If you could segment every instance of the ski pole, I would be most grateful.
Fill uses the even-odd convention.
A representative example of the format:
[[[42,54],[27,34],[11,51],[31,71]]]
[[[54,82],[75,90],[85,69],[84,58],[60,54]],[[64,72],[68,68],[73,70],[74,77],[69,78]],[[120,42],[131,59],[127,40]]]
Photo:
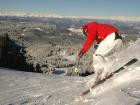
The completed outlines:
[[[76,66],[74,70],[77,74],[79,71],[78,67],[80,62],[80,58],[79,58],[76,64]]]

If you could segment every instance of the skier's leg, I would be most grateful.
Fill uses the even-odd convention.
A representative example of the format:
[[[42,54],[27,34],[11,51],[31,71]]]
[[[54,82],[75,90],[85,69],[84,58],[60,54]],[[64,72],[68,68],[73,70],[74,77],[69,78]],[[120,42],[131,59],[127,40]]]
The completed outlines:
[[[95,53],[96,54],[103,55],[101,56],[105,57],[111,54],[117,50],[122,44],[122,39],[118,38],[120,39],[116,39],[116,35],[117,34],[113,33],[109,35],[100,43],[98,48]]]
[[[116,35],[115,37],[115,33],[112,33],[112,35],[109,35],[105,40],[101,42],[98,48],[95,53],[93,58],[93,62],[96,62],[94,63],[93,64],[93,65],[95,69],[95,73],[100,80],[104,79],[109,75],[111,74],[111,70],[109,69],[107,64],[105,58],[106,57],[112,53],[121,46],[122,42],[122,40],[120,39],[116,39],[115,41]]]
[[[93,65],[95,73],[95,79],[94,83],[99,82],[97,81],[101,80],[101,76],[103,73],[104,72],[107,70],[106,62],[103,56],[99,55],[95,54],[97,55],[93,55]],[[108,73],[109,72],[106,72],[106,76]]]

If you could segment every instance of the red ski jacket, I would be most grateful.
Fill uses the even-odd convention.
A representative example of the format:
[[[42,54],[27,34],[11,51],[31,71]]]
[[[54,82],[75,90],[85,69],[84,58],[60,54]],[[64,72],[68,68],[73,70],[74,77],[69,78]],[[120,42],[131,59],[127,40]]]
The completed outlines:
[[[103,40],[109,35],[114,32],[118,32],[118,29],[113,26],[109,24],[100,24],[96,22],[92,22],[90,23],[89,23],[85,25],[82,27],[83,31],[86,29],[87,29],[87,38],[84,44],[83,45],[82,50],[81,48],[80,52],[85,53],[89,50],[95,40],[98,42],[101,42]]]

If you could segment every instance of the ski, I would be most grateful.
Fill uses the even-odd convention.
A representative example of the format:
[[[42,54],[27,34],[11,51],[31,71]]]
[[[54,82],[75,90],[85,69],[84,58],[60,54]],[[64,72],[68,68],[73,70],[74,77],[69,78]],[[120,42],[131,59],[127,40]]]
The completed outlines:
[[[106,78],[97,82],[95,82],[95,83],[92,87],[81,94],[80,97],[82,97],[86,95],[90,92],[90,89],[94,89],[95,88],[106,81],[107,79],[111,78],[114,74],[119,72],[125,68],[125,66],[128,66],[138,61],[138,59],[134,58],[130,60],[125,64],[116,70]]]

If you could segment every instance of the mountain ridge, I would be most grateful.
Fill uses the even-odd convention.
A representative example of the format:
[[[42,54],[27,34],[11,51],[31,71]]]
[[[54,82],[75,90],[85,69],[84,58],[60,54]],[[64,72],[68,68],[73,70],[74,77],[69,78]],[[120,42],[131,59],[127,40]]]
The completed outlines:
[[[10,16],[25,17],[38,17],[53,18],[66,18],[81,19],[98,19],[113,20],[128,21],[140,21],[140,16],[63,16],[53,13],[40,13],[30,12],[16,11],[0,11],[0,16]]]

